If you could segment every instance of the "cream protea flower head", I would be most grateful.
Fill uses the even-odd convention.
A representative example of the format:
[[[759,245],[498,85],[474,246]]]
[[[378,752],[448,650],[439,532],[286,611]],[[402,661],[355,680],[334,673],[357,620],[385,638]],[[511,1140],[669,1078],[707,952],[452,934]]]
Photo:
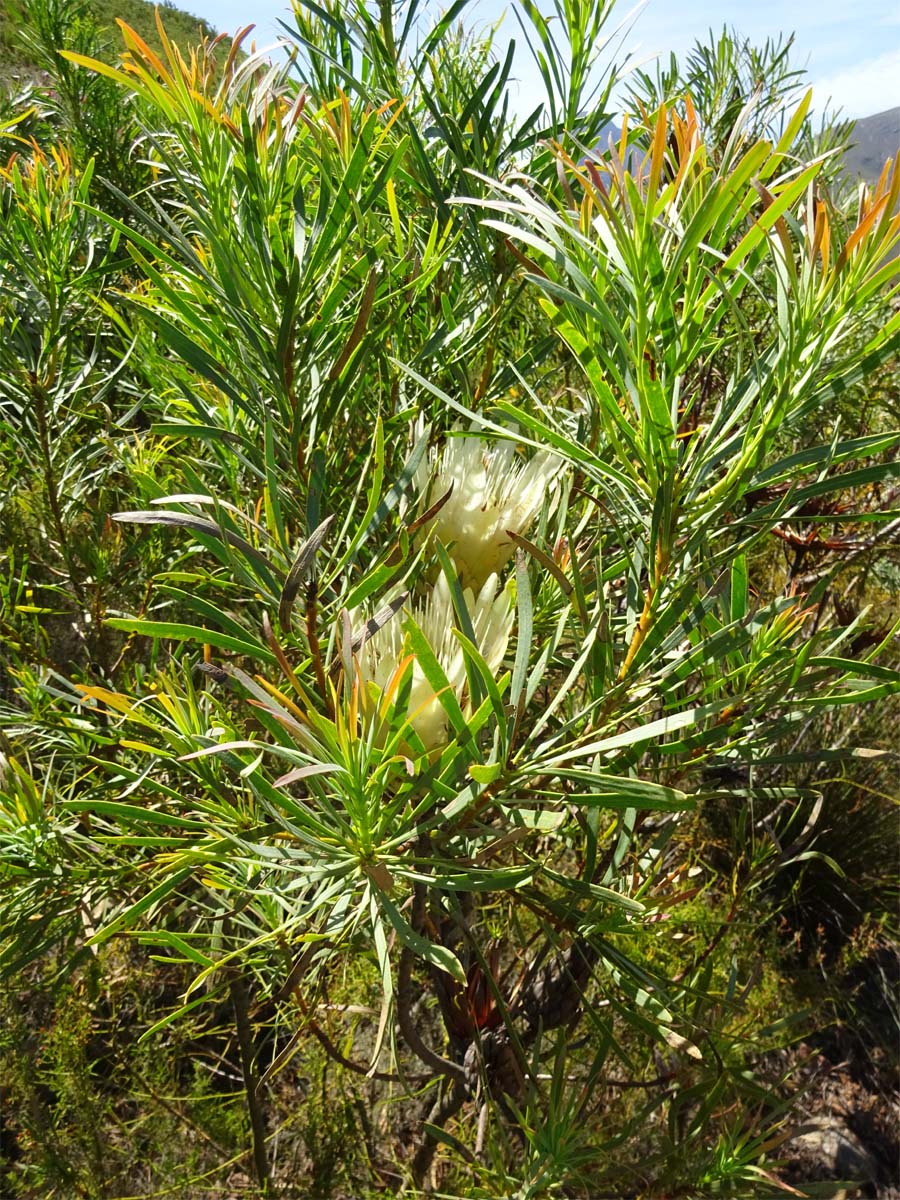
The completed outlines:
[[[517,455],[513,442],[498,441],[490,445],[478,437],[450,436],[440,456],[432,452],[428,462],[420,465],[416,479],[421,494],[425,494],[431,477],[429,499],[432,503],[452,488],[452,493],[432,522],[431,528],[439,539],[450,548],[466,585],[478,589],[492,575],[498,573],[512,556],[515,547],[507,531],[525,534],[540,510],[546,496],[553,493],[558,483],[559,465],[549,453],[542,451],[527,461]]]
[[[452,631],[457,622],[447,578],[441,573],[427,597],[412,609],[411,615],[430,645],[458,700],[462,698],[466,685],[465,663],[460,645]],[[513,621],[513,605],[508,591],[498,591],[498,578],[493,575],[487,579],[476,597],[468,587],[463,593],[479,650],[495,675],[503,661]],[[399,614],[364,643],[359,654],[360,673],[364,681],[372,680],[383,693],[389,688],[398,669],[411,652],[403,627],[402,618]],[[411,691],[407,710],[410,721],[426,748],[434,749],[448,741],[447,718],[441,703],[418,664],[414,659]]]

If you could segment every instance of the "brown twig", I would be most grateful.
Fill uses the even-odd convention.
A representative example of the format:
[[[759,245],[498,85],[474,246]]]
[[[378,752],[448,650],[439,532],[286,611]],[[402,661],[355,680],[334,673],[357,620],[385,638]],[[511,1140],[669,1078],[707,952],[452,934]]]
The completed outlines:
[[[425,1119],[428,1124],[437,1127],[443,1127],[460,1109],[465,1101],[466,1093],[463,1087],[455,1085],[443,1096],[438,1097]],[[427,1130],[422,1133],[422,1139],[413,1159],[412,1166],[413,1179],[416,1187],[421,1188],[426,1174],[431,1166],[438,1144],[437,1140]]]
[[[240,974],[234,974],[230,984],[230,990],[241,1062],[242,1073],[252,1137],[254,1163],[259,1184],[263,1195],[268,1198],[274,1198],[276,1193],[271,1174],[266,1143],[265,1123],[259,1095],[259,1088],[255,1065],[255,1050],[249,1014],[249,996],[245,981]]]
[[[319,691],[330,716],[334,715],[323,663],[321,649],[316,629],[318,592],[316,581],[312,580],[308,586],[306,604],[306,627],[307,639]]]
[[[299,987],[294,987],[293,998],[303,1014],[307,1027],[326,1052],[333,1060],[355,1073],[385,1082],[407,1082],[403,1077],[389,1072],[375,1071],[345,1056],[335,1045],[311,1015],[308,1007],[300,994]],[[298,1039],[302,1031],[298,1031],[291,1040],[290,1046]]]
[[[465,1072],[461,1065],[439,1055],[424,1042],[412,1017],[413,990],[412,973],[413,953],[405,945],[400,953],[396,996],[396,1011],[401,1032],[408,1046],[417,1057],[434,1071],[461,1085],[465,1083]],[[424,885],[418,882],[414,884],[412,916],[411,924],[414,930],[420,933],[424,925],[426,896]]]

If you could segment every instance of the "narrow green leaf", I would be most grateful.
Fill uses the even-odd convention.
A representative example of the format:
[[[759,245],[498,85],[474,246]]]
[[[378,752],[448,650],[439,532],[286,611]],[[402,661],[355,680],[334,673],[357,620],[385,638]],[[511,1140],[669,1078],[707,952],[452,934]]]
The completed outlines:
[[[211,645],[253,658],[260,659],[277,666],[276,656],[264,645],[244,641],[206,628],[178,623],[140,619],[108,618],[105,622],[108,626],[127,632],[158,639],[165,639]]]
[[[445,712],[456,735],[461,743],[469,740],[469,729],[457,698],[430,644],[412,617],[407,617],[404,627],[419,666]]]
[[[152,889],[87,940],[87,946],[99,944],[109,939],[110,937],[133,924],[140,916],[169,895],[193,874],[194,867],[190,866],[177,871]]]
[[[403,943],[421,959],[430,963],[439,969],[447,973],[465,988],[466,982],[466,974],[457,956],[449,948],[431,942],[414,931],[399,910],[381,889],[377,889],[373,886],[379,907]]]
[[[532,645],[533,629],[533,608],[528,569],[523,550],[517,545],[515,559],[517,616],[517,641],[516,654],[510,689],[510,700],[516,711],[518,720],[524,707],[525,683]]]

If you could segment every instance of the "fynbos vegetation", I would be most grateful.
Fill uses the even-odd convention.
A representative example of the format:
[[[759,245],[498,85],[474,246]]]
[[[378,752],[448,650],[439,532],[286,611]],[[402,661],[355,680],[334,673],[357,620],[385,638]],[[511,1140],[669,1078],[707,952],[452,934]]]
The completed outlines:
[[[896,931],[894,860],[897,519],[898,162],[850,196],[836,164],[850,128],[810,120],[811,100],[782,43],[754,48],[727,34],[654,74],[627,73],[610,5],[596,0],[514,4],[546,89],[541,106],[521,117],[510,99],[511,49],[468,25],[465,0],[429,24],[422,3],[296,2],[283,66],[229,43],[175,44],[159,17],[155,49],[124,22],[117,57],[80,6],[21,0],[31,44],[51,78],[3,104],[0,185],[0,632],[0,966],[4,979],[2,1194],[19,1197],[440,1195],[499,1197],[832,1195],[836,1180],[890,1184],[891,995]],[[834,1164],[813,1155],[804,1119],[836,1109],[863,1114]]]

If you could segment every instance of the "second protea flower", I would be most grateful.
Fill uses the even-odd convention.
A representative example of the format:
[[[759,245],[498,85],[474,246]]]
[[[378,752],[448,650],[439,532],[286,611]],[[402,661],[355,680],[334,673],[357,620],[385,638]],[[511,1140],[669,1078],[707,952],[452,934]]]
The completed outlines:
[[[441,574],[425,599],[411,609],[411,615],[428,642],[458,700],[463,700],[467,680],[463,652],[452,628],[458,624],[446,576]],[[498,578],[493,574],[485,582],[476,596],[468,587],[463,594],[479,650],[493,673],[497,673],[503,661],[513,622],[513,605],[508,591],[498,591]],[[398,614],[362,645],[358,660],[362,680],[374,682],[382,693],[388,691],[411,652],[403,626],[402,615]],[[412,682],[407,711],[408,718],[427,749],[434,750],[449,741],[448,722],[444,708],[415,658],[412,667]]]
[[[430,527],[439,539],[450,548],[466,585],[477,590],[493,575],[497,574],[511,558],[515,546],[508,533],[526,534],[540,511],[545,498],[555,492],[559,476],[559,464],[550,453],[542,451],[527,461],[518,454],[513,442],[501,441],[490,444],[476,436],[451,436],[440,455],[432,453],[428,463],[420,465],[417,480],[421,494],[428,493],[431,503],[452,489],[449,498],[436,515]]]

